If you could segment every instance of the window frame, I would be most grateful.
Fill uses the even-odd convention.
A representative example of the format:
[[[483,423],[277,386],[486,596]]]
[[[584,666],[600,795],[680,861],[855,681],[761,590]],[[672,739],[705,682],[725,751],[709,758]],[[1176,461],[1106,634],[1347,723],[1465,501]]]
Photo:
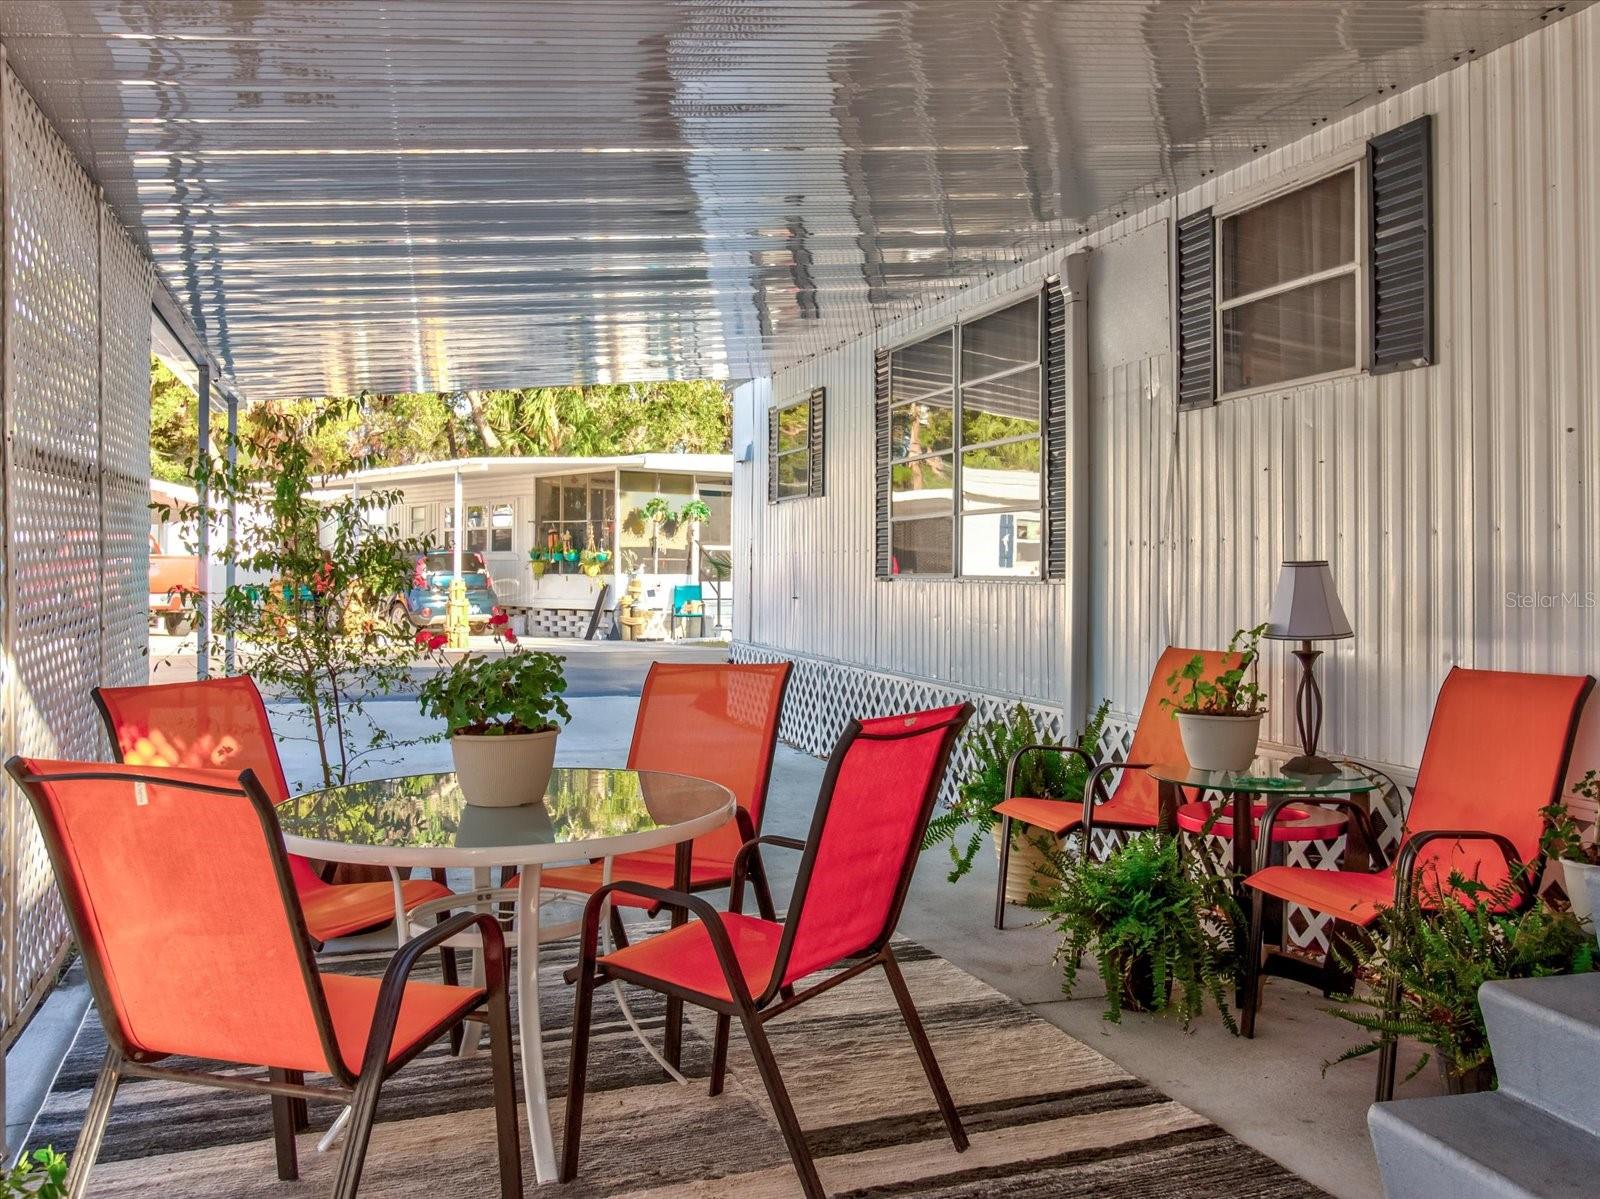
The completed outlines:
[[[813,391],[808,390],[803,396],[772,407],[769,411],[769,420],[773,422],[774,432],[772,437],[773,459],[769,465],[772,481],[772,491],[768,499],[769,504],[779,504],[812,498],[809,486],[813,465],[812,456],[814,449],[811,438]],[[806,408],[803,426],[803,441],[800,446],[786,450],[781,448],[777,427],[784,412],[801,407]],[[797,493],[786,495],[779,493],[779,469],[783,459],[803,455],[802,488]]]
[[[962,317],[887,347],[889,376],[887,414],[891,428],[898,405],[893,401],[896,355],[947,332],[951,333],[951,444],[948,450],[929,451],[905,458],[896,458],[891,444],[887,466],[889,548],[893,561],[895,524],[940,517],[919,516],[895,517],[893,499],[893,468],[947,456],[951,458],[951,570],[947,573],[892,573],[891,579],[1018,584],[1048,583],[1045,558],[1048,535],[1047,408],[1045,377],[1047,314],[1042,285],[973,310]],[[968,573],[962,572],[964,504],[963,457],[969,452],[1027,441],[1039,443],[1039,501],[1031,508],[986,508],[970,513],[975,516],[999,516],[1038,512],[1041,550],[1037,575]],[[964,390],[1032,369],[1037,373],[1038,428],[1035,432],[968,444],[963,441]],[[1035,305],[1036,334],[1034,359],[963,383],[960,375],[964,328],[1029,301]],[[945,389],[937,388],[923,395],[942,394]]]
[[[1363,141],[1288,176],[1274,179],[1266,186],[1245,190],[1213,208],[1213,326],[1216,402],[1251,397],[1366,373],[1370,352],[1369,305],[1369,243],[1368,212],[1371,203],[1370,184]],[[1225,315],[1235,308],[1347,275],[1355,277],[1355,362],[1332,370],[1231,390],[1226,387]],[[1302,276],[1229,299],[1223,299],[1225,223],[1252,210],[1346,172],[1353,174],[1354,259],[1346,264]]]

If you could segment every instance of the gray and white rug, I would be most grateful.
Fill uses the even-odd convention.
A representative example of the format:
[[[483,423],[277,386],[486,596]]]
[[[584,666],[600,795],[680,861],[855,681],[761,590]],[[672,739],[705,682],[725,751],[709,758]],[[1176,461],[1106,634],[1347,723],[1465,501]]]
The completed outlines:
[[[823,1181],[834,1196],[1095,1197],[1272,1199],[1319,1196],[1323,1193],[973,977],[916,945],[904,944],[900,960],[971,1138],[970,1151],[957,1155],[946,1136],[887,985],[877,970],[837,987],[767,1026]],[[684,1053],[689,1087],[667,1081],[629,1033],[608,990],[597,992],[580,1180],[544,1193],[564,1196],[740,1197],[794,1196],[800,1192],[751,1060],[735,1029],[728,1088],[717,1100],[705,1095],[711,1021],[691,1008]],[[91,1190],[96,1197],[274,1199],[327,1194],[338,1154],[317,1154],[314,1142],[336,1112],[332,1105],[312,1105],[313,1131],[300,1138],[302,1180],[283,1184],[274,1174],[269,1108],[262,1098],[151,1081],[129,1081],[119,1093]],[[487,1059],[454,1059],[441,1041],[387,1083],[362,1185],[362,1196],[468,1197],[497,1195]],[[31,1142],[71,1149],[105,1044],[92,1013],[42,1112]],[[572,991],[559,978],[576,956],[572,942],[548,946],[542,958],[547,1065],[560,1138]],[[633,991],[633,1008],[650,1030],[660,1028],[661,1000]],[[381,974],[382,958],[340,958],[329,969]],[[536,1194],[525,1148],[528,1194]]]

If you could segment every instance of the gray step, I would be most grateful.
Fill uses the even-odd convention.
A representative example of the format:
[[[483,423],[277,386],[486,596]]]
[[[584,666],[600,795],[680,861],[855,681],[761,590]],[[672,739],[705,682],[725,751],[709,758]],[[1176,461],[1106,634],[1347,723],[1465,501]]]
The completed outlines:
[[[1586,1130],[1600,1129],[1600,973],[1488,982],[1480,988],[1479,998],[1492,1048],[1501,1091],[1538,1107],[1556,1117]]]
[[[1371,1106],[1367,1119],[1382,1177],[1386,1199],[1564,1199],[1593,1199],[1600,1187],[1600,1140],[1507,1094],[1494,1092],[1461,1096],[1403,1100]]]

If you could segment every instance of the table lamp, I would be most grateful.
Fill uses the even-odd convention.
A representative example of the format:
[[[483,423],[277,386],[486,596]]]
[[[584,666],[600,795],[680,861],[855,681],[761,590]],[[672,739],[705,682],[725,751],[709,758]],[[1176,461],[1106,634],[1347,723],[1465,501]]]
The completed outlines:
[[[1303,669],[1296,694],[1296,717],[1302,753],[1282,765],[1285,773],[1320,774],[1336,772],[1337,765],[1317,753],[1323,710],[1323,697],[1315,677],[1315,661],[1323,652],[1312,647],[1312,641],[1352,638],[1353,631],[1338,598],[1330,568],[1325,560],[1284,561],[1265,634],[1267,638],[1301,642],[1293,652]]]

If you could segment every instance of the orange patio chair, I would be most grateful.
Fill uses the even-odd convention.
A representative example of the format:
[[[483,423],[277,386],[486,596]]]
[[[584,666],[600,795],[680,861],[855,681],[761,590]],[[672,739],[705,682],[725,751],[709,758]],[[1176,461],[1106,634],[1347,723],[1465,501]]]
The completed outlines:
[[[1254,892],[1241,1030],[1251,1036],[1260,1002],[1264,899],[1298,904],[1355,928],[1367,928],[1384,909],[1415,893],[1425,903],[1449,890],[1453,872],[1492,888],[1517,880],[1525,903],[1532,900],[1539,876],[1540,841],[1544,825],[1540,811],[1561,794],[1583,705],[1595,681],[1591,676],[1557,676],[1452,668],[1439,691],[1395,861],[1385,864],[1363,802],[1318,796],[1317,802],[1345,808],[1374,858],[1371,871],[1333,870],[1286,866],[1259,867],[1245,882]],[[1393,1095],[1396,1045],[1388,1040],[1380,1056],[1377,1096],[1381,1102]],[[1262,863],[1279,812],[1294,797],[1278,797],[1265,808],[1256,842]]]
[[[116,760],[130,766],[252,770],[274,805],[291,797],[272,736],[268,715],[253,679],[246,675],[156,685],[94,689],[93,696],[104,720]],[[325,881],[306,858],[290,855],[290,869],[311,936],[318,943],[387,924],[397,918],[394,886],[381,882],[334,884]],[[406,911],[452,894],[441,880],[404,880],[399,892]]]
[[[1005,905],[1005,883],[1014,823],[1039,828],[1059,837],[1078,827],[1085,853],[1095,826],[1121,830],[1150,830],[1159,825],[1159,784],[1144,772],[1150,765],[1187,763],[1176,720],[1162,702],[1174,697],[1168,679],[1198,654],[1205,659],[1206,678],[1214,678],[1232,667],[1233,656],[1224,651],[1168,647],[1161,655],[1152,674],[1126,761],[1095,763],[1090,747],[1032,745],[1016,750],[1008,764],[1004,799],[995,809],[1001,816],[1000,863],[993,926],[1003,928]],[[1034,752],[1073,754],[1084,760],[1089,769],[1082,802],[1014,795],[1014,779],[1023,755]],[[1114,770],[1123,771],[1114,791],[1106,795],[1105,777]]]
[[[629,880],[596,889],[584,908],[561,1179],[570,1183],[577,1173],[594,986],[610,980],[633,984],[710,1009],[716,1016],[710,1092],[717,1095],[724,1085],[731,1020],[739,1017],[807,1199],[821,1199],[822,1187],[762,1024],[874,966],[883,967],[948,1131],[958,1152],[968,1147],[965,1132],[890,946],[918,857],[918,852],[955,739],[973,710],[966,705],[849,724],[831,755],[807,842],[769,835],[748,841],[738,854],[727,914],[695,896]],[[785,921],[741,914],[744,873],[762,843],[804,851]],[[697,919],[657,936],[597,958],[600,908],[620,896],[694,913]],[[857,959],[796,993],[789,988],[850,958]]]
[[[404,945],[380,980],[319,972],[269,794],[253,773],[13,759],[5,767],[31,800],[110,1046],[89,1102],[68,1180],[71,1199],[85,1194],[119,1084],[127,1077],[193,1084],[270,1096],[278,1177],[287,1181],[299,1177],[294,1132],[309,1098],[349,1104],[353,1116],[333,1192],[337,1199],[355,1199],[381,1087],[386,1079],[467,1016],[489,1023],[502,1197],[522,1195],[504,941],[496,920],[485,914],[460,914]],[[482,939],[486,984],[468,988],[408,980],[421,954],[470,929]],[[161,1064],[173,1056],[217,1064],[219,1071]],[[307,1084],[307,1073],[331,1075],[331,1083]],[[264,1068],[266,1077],[247,1076],[239,1067]]]

